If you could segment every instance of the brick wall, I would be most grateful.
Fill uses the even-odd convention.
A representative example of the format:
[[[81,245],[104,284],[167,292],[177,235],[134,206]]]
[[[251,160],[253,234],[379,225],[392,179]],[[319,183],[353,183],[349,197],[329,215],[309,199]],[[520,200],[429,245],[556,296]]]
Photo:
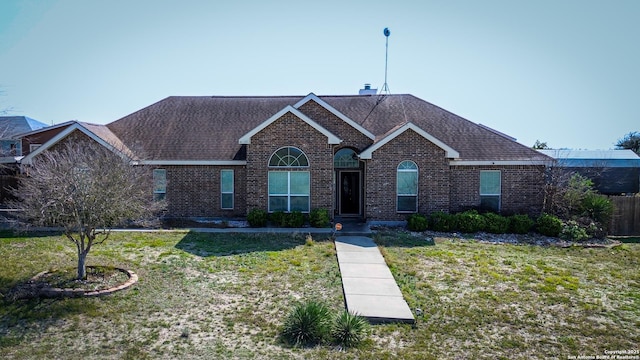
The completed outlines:
[[[277,168],[281,170],[304,171],[310,171],[311,192],[310,209],[319,208],[333,209],[334,205],[333,188],[333,146],[327,143],[327,137],[291,113],[287,113],[251,138],[251,144],[247,145],[246,186],[246,211],[256,208],[268,210],[268,162],[273,153],[280,148],[288,146],[293,146],[303,151],[309,160],[309,168]]]
[[[479,191],[481,170],[500,170],[502,191],[501,198],[501,212],[505,214],[517,213],[535,215],[539,214],[542,208],[544,189],[544,172],[543,167],[539,166],[517,165],[519,166],[451,166],[451,212],[456,212],[478,207],[480,203],[480,196]]]
[[[59,127],[54,129],[44,130],[35,134],[25,137],[21,139],[22,155],[25,156],[30,153],[30,145],[35,144],[41,145],[45,143],[50,140],[61,132],[67,129],[71,124]],[[77,130],[72,133],[68,135],[76,137],[81,135],[87,139],[90,139],[83,134]]]
[[[365,208],[365,216],[372,220],[405,220],[408,214],[396,212],[396,178],[398,165],[405,160],[410,160],[416,163],[418,167],[418,213],[430,213],[437,210],[449,210],[449,197],[450,171],[444,150],[435,145],[412,130],[408,130],[374,152],[371,160],[367,161],[366,171]]]
[[[206,218],[223,217],[241,217],[246,215],[245,189],[246,185],[245,179],[246,175],[244,166],[182,166],[157,166],[153,168],[165,169],[167,174],[167,188],[166,197],[168,209],[167,216],[176,218],[202,217]],[[234,209],[221,209],[221,198],[220,171],[224,169],[234,170]]]
[[[341,148],[346,146],[356,148],[358,153],[371,145],[373,141],[359,131],[318,104],[314,101],[309,101],[299,108],[299,110],[329,131],[344,141],[340,144]]]

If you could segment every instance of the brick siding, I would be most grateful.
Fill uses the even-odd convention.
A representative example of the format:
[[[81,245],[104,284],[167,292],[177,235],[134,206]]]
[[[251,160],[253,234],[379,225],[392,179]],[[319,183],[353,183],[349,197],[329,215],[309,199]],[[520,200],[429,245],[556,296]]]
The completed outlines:
[[[314,101],[309,101],[299,108],[300,111],[342,140],[341,147],[349,146],[360,152],[372,144],[372,140],[350,125],[318,104]]]
[[[408,130],[374,152],[371,160],[367,160],[366,169],[365,216],[372,220],[405,220],[408,214],[396,212],[396,178],[398,165],[405,160],[410,160],[416,163],[418,167],[418,213],[429,213],[439,210],[449,211],[449,195],[450,173],[448,161],[443,150],[412,130]]]
[[[501,213],[510,214],[518,213],[523,214],[538,215],[542,209],[544,194],[544,167],[540,166],[516,165],[518,166],[451,166],[451,177],[451,211],[456,212],[478,207],[480,203],[480,170],[501,170]]]
[[[307,156],[309,163],[309,168],[277,168],[277,170],[310,171],[310,209],[319,208],[333,209],[334,205],[333,166],[333,146],[328,144],[327,137],[291,113],[287,113],[251,138],[251,144],[247,145],[246,186],[246,206],[247,212],[255,208],[268,210],[268,162],[273,153],[280,148],[290,146],[300,149]]]
[[[166,199],[168,208],[167,213],[168,217],[177,218],[186,218],[201,217],[205,218],[226,217],[241,217],[246,215],[245,191],[246,181],[246,175],[244,166],[182,166],[158,166],[153,168],[166,169],[167,181]],[[234,170],[234,209],[221,209],[221,195],[220,174],[221,170]]]

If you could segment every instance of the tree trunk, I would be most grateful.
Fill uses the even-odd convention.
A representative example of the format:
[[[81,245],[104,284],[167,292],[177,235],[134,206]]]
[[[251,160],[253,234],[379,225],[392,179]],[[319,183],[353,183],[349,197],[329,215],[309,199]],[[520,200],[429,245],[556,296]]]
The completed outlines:
[[[87,253],[83,251],[79,251],[78,254],[77,280],[86,280],[86,259]]]

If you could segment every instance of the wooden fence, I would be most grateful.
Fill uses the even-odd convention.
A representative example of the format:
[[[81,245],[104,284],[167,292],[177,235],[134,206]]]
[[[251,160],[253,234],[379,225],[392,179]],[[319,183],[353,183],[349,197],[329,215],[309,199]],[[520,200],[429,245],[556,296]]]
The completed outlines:
[[[610,196],[609,198],[613,203],[615,207],[614,213],[611,221],[609,234],[617,236],[640,236],[640,196],[629,197],[627,196]]]

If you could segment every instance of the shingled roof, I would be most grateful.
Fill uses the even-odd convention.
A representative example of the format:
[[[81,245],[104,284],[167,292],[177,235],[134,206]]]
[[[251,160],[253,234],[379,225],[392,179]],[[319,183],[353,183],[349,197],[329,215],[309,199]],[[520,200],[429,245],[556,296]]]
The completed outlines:
[[[25,133],[43,128],[48,126],[48,125],[28,117],[24,116],[0,116],[0,138],[5,139],[10,139],[20,134]]]
[[[288,105],[293,106],[305,96],[241,97],[180,97],[172,96],[107,125],[108,129],[130,148],[144,150],[144,157],[150,160],[219,160],[223,161],[237,159],[242,150],[239,139]],[[545,161],[547,157],[497,132],[474,123],[432,104],[411,95],[355,95],[351,96],[319,96],[319,98],[371,133],[380,141],[394,129],[408,123],[412,123],[459,153],[459,161]]]

